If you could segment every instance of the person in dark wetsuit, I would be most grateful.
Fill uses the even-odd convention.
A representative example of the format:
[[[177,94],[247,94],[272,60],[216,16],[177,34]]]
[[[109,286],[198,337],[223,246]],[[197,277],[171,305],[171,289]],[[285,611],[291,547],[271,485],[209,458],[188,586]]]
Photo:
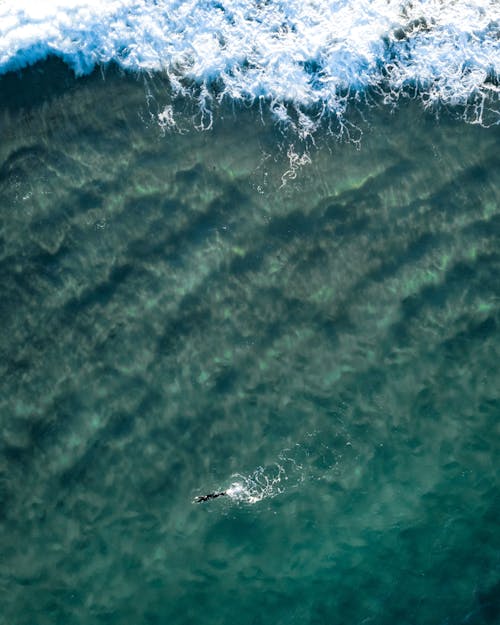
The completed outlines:
[[[200,496],[198,496],[193,500],[197,503],[205,502],[211,499],[214,499],[218,497],[227,495],[227,493],[225,492],[220,492],[216,493],[211,493],[206,495]]]

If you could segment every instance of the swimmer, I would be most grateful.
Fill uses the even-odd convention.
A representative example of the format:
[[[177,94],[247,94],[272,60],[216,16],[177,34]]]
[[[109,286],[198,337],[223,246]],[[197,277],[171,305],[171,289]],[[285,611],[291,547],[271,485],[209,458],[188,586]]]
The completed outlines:
[[[219,492],[217,493],[211,493],[206,495],[200,496],[195,497],[194,502],[198,503],[205,502],[211,499],[214,499],[218,497],[227,495],[227,492]]]

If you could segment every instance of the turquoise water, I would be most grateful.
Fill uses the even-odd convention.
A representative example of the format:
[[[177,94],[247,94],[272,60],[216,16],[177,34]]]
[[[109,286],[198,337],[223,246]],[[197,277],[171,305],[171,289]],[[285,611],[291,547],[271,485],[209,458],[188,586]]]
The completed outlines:
[[[500,622],[499,450],[500,378],[500,166],[498,129],[468,125],[443,112],[438,119],[410,100],[394,110],[376,106],[352,112],[351,143],[320,133],[305,145],[255,108],[220,107],[208,132],[194,129],[207,122],[189,101],[175,100],[177,129],[160,128],[157,117],[169,99],[161,79],[140,79],[111,71],[76,80],[57,63],[49,62],[18,75],[6,75],[0,82],[0,591],[1,625],[88,624],[385,624],[488,625]],[[232,495],[198,505],[193,497],[233,486]]]

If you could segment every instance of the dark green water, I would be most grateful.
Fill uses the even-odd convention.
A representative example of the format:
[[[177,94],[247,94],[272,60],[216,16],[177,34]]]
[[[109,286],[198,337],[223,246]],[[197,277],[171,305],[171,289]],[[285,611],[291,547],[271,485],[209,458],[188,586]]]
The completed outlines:
[[[483,129],[443,117],[438,121],[408,102],[395,111],[365,109],[360,147],[320,136],[301,167],[289,167],[305,151],[256,111],[221,111],[210,132],[194,131],[189,104],[178,102],[180,132],[162,133],[151,114],[162,110],[168,99],[156,83],[156,97],[147,99],[144,81],[112,74],[74,81],[63,69],[49,64],[0,80],[0,625],[183,624],[494,625],[500,622],[499,448],[500,384],[500,128]],[[198,506],[192,498],[237,481],[250,490],[246,501],[225,497]]]

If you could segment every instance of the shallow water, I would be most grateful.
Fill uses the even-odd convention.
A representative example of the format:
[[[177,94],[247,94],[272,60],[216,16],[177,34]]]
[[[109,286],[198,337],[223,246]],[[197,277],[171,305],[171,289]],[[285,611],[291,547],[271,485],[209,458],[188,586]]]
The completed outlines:
[[[360,144],[341,142],[324,134],[306,147],[255,109],[220,109],[209,132],[194,130],[202,121],[188,102],[175,101],[177,130],[160,129],[157,116],[169,100],[159,79],[145,81],[111,71],[75,81],[66,70],[51,62],[0,81],[0,446],[0,623],[7,625],[108,623],[373,624],[494,624],[500,621],[499,467],[500,357],[500,194],[499,129],[467,125],[444,114],[437,120],[409,101],[396,110],[364,108],[358,112]],[[197,505],[194,496],[232,487],[231,495]]]

